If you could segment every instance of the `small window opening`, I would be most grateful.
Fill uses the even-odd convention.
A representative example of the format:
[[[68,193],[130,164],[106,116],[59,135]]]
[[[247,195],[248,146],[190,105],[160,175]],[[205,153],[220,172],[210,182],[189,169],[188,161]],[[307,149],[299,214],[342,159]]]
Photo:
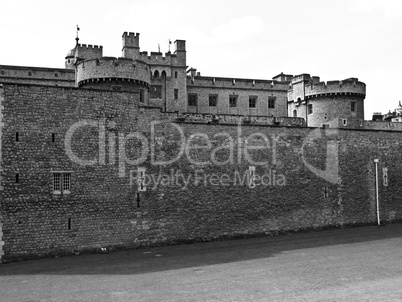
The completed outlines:
[[[16,142],[19,142],[19,132],[16,132],[16,134],[15,138]]]
[[[18,183],[19,183],[19,173],[16,173],[15,176],[15,182]]]
[[[176,70],[174,74],[176,80],[178,77],[178,72]]]
[[[384,186],[388,186],[388,169],[389,168],[385,167],[383,169],[383,184]]]
[[[52,142],[55,142],[55,133],[52,133]]]
[[[324,198],[327,199],[329,198],[329,188],[330,187],[326,186],[324,188]]]
[[[68,218],[68,230],[71,230],[71,218]]]
[[[137,199],[136,197],[137,204],[137,208],[140,208],[140,193],[137,193]]]

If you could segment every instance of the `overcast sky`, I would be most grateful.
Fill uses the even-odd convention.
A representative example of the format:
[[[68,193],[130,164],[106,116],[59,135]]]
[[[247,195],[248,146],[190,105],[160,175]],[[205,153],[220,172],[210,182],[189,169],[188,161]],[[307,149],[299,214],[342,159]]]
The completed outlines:
[[[259,79],[269,79],[282,72],[294,75],[304,73],[320,76],[324,81],[356,77],[367,84],[367,95],[365,103],[365,118],[370,119],[374,111],[386,112],[394,109],[402,98],[402,0],[357,0],[253,1],[221,1],[217,0],[179,1],[125,0],[105,1],[47,1],[43,0],[27,1],[3,1],[0,10],[0,29],[1,33],[0,64],[64,68],[64,57],[75,44],[75,26],[80,25],[80,43],[102,45],[106,56],[121,56],[121,36],[124,31],[139,32],[141,51],[157,51],[159,42],[162,53],[168,51],[168,40],[186,39],[188,65],[198,69],[202,75]]]

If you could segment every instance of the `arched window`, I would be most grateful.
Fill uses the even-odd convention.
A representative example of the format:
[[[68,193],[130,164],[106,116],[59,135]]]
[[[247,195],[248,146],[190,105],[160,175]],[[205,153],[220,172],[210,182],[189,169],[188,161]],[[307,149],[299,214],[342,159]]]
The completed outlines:
[[[161,74],[162,79],[163,78],[166,78],[166,72],[163,70]]]
[[[154,78],[157,78],[155,79],[159,78],[159,73],[157,69],[154,73]]]
[[[293,111],[293,117],[297,117],[297,111],[295,108]]]

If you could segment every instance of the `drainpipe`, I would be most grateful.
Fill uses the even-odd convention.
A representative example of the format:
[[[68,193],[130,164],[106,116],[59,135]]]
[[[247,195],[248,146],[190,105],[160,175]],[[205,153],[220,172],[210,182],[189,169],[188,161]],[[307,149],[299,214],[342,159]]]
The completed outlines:
[[[379,226],[381,224],[380,220],[379,203],[379,196],[378,173],[378,165],[379,159],[374,159],[375,167],[375,175],[376,193],[376,200],[377,218],[377,222]]]

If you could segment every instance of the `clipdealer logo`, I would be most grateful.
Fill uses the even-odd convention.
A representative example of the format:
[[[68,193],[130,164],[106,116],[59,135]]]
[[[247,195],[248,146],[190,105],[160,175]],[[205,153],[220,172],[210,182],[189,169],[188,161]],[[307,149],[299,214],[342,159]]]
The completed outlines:
[[[245,159],[247,165],[267,167],[269,163],[276,166],[278,153],[278,142],[283,138],[287,138],[285,133],[267,135],[258,131],[247,136],[243,136],[241,121],[237,126],[237,132],[235,137],[226,132],[217,133],[213,135],[212,140],[223,139],[229,143],[213,147],[209,136],[204,133],[193,133],[187,139],[180,125],[171,122],[151,121],[150,142],[141,132],[123,133],[106,131],[106,119],[100,120],[82,120],[72,125],[67,131],[64,142],[66,153],[72,162],[85,166],[98,164],[103,165],[118,165],[118,177],[127,177],[127,166],[138,166],[146,162],[149,157],[150,166],[167,166],[184,157],[194,166],[213,165],[217,166],[230,165],[241,165]],[[331,138],[337,135],[337,129],[333,128],[321,129],[317,128],[310,131],[304,139],[302,144],[301,161],[309,170],[319,177],[331,183],[335,184],[339,182],[338,157],[338,140]],[[89,127],[98,128],[98,155],[91,159],[81,158],[75,154],[72,145],[74,135],[79,129]],[[166,160],[156,159],[156,151],[159,143],[155,128],[162,124],[168,124],[178,132],[178,152],[171,158]],[[308,162],[305,150],[307,145],[313,141],[321,139],[325,136],[327,140],[325,166],[324,170],[317,168]],[[140,142],[136,158],[129,158],[126,153],[126,145],[130,140]],[[193,150],[201,150],[209,152],[209,158],[202,161],[193,157]],[[267,156],[255,161],[252,155],[252,151],[260,151]],[[225,151],[229,156],[223,160],[217,154],[221,151]],[[257,140],[258,144],[252,144]]]

